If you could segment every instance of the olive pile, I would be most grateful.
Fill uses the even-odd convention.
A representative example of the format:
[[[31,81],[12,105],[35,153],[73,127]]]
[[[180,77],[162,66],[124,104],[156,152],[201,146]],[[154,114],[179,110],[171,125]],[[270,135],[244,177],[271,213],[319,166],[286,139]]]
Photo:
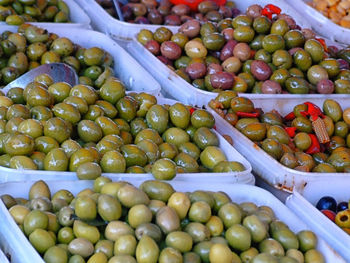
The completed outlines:
[[[68,5],[62,0],[39,0],[41,1],[33,0],[0,0],[0,21],[4,21],[10,25],[20,25],[26,22],[49,22],[62,23],[69,22],[69,17],[70,11]]]
[[[112,68],[113,62],[113,57],[101,48],[95,47],[86,49],[75,44],[69,39],[65,37],[60,37],[54,33],[50,33],[43,29],[27,24],[23,24],[18,29],[18,33],[5,31],[1,34],[0,41],[0,86],[8,84],[24,73],[42,64],[61,62],[65,63],[73,67],[80,76],[79,82],[100,88],[107,77],[115,75]]]
[[[46,263],[88,262],[109,263],[161,263],[178,262],[195,263],[200,262],[223,263],[240,262],[263,263],[325,263],[323,256],[316,248],[318,239],[313,232],[305,230],[294,234],[286,224],[276,218],[272,209],[267,206],[257,206],[252,202],[235,203],[223,192],[196,191],[190,193],[176,192],[170,184],[158,181],[145,181],[137,188],[126,182],[111,182],[107,177],[99,177],[94,183],[93,189],[83,189],[75,198],[69,190],[60,190],[52,195],[46,183],[40,180],[31,186],[28,199],[16,198],[6,194],[1,197],[13,218],[35,248],[43,257]]]
[[[159,3],[155,0],[137,0],[135,1],[131,1],[121,7],[124,20],[130,23],[147,24],[162,24],[172,26],[179,26],[188,20],[195,19],[204,22],[210,21],[214,22],[218,22],[223,19],[235,17],[241,12],[235,8],[234,2],[228,1],[225,6],[218,6],[216,2],[208,0],[201,2],[198,6],[198,12],[193,12],[188,5],[182,4],[174,5],[168,0],[161,0]],[[118,18],[114,5],[112,0],[97,0],[98,3],[111,15]]]
[[[213,116],[205,110],[189,108],[179,103],[172,105],[159,105],[155,96],[144,93],[131,93],[126,96],[124,85],[115,77],[108,78],[98,91],[87,85],[79,84],[73,87],[64,82],[54,83],[48,75],[40,75],[24,89],[18,88],[11,88],[6,96],[0,96],[0,165],[16,169],[35,169],[51,171],[76,171],[80,179],[94,179],[103,172],[112,173],[142,173],[151,172],[158,179],[172,179],[177,173],[186,172],[190,173],[210,171],[221,172],[244,171],[245,167],[241,163],[227,160],[225,154],[219,147],[219,139],[211,129],[215,123]]]
[[[253,102],[249,99],[242,97],[237,97],[235,93],[231,91],[223,91],[215,100],[210,102],[210,105],[227,121],[247,137],[258,144],[264,151],[284,165],[290,168],[306,172],[315,172],[330,173],[341,172],[350,173],[350,135],[349,131],[350,119],[350,108],[342,110],[341,106],[336,101],[329,99],[325,100],[323,106],[323,112],[320,108],[319,120],[320,118],[324,124],[326,134],[328,134],[330,140],[326,143],[320,143],[315,133],[312,117],[306,113],[316,109],[312,104],[304,103],[295,106],[292,112],[283,118],[277,111],[273,111],[264,113],[259,109],[255,109]]]
[[[217,23],[208,22],[203,24],[195,20],[188,21],[181,26],[178,33],[174,34],[165,27],[158,28],[154,33],[145,29],[141,30],[137,37],[139,42],[154,55],[184,79],[198,89],[216,92],[229,89],[237,92],[274,94],[283,93],[299,94],[318,93],[326,94],[335,93],[350,93],[350,73],[349,66],[350,58],[348,52],[339,51],[334,47],[330,47],[327,54],[321,40],[318,41],[313,32],[307,29],[300,30],[293,19],[285,14],[281,14],[272,19],[262,15],[262,7],[255,5],[248,8],[247,12],[232,19],[227,18]],[[337,51],[342,59],[330,58],[337,56]]]

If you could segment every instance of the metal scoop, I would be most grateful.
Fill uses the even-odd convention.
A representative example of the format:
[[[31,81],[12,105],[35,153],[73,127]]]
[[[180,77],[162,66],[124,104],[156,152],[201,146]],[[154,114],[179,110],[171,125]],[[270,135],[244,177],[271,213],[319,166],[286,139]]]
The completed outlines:
[[[2,89],[1,90],[6,94],[12,88],[19,87],[25,89],[26,85],[33,81],[36,76],[43,74],[48,74],[52,78],[54,82],[66,82],[73,86],[78,84],[78,77],[74,69],[70,66],[66,64],[62,63],[52,63],[50,64],[45,64],[33,69],[11,82]]]

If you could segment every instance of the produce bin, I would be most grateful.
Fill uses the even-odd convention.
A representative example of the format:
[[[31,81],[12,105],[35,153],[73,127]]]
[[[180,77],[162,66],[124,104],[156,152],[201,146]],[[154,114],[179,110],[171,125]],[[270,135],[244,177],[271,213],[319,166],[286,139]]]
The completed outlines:
[[[198,185],[197,182],[188,183],[180,182],[171,182],[175,190],[184,192],[198,190],[222,191],[228,194],[234,202],[253,202],[258,205],[266,205],[271,207],[274,211],[277,218],[287,223],[291,230],[295,232],[302,230],[307,229],[306,225],[286,207],[270,193],[262,189],[253,186],[243,185],[230,185],[217,183],[215,184],[204,184]],[[0,243],[5,252],[10,254],[13,263],[31,263],[33,262],[40,263],[44,262],[39,255],[27,240],[10,215],[2,202],[0,202],[0,220],[2,223],[0,230]],[[66,181],[49,181],[48,185],[53,193],[61,189],[66,189],[76,194],[81,190],[93,186],[93,181],[80,181],[76,182]],[[31,186],[34,182],[26,181],[28,182],[17,182],[0,184],[0,194],[9,194],[18,197],[26,197]],[[317,247],[323,254],[328,263],[346,262],[324,241],[320,238]],[[130,182],[138,187],[142,182],[131,178]]]
[[[91,22],[90,18],[89,17],[77,3],[73,0],[64,0],[64,2],[68,5],[70,12],[70,13],[69,17],[71,22],[65,23],[42,22],[32,22],[31,24],[38,26],[55,26],[62,27],[67,29],[76,28],[91,28],[90,24]],[[6,26],[8,24],[5,22],[0,22],[1,27],[2,26]]]
[[[332,247],[348,262],[350,262],[350,251],[349,247],[350,241],[350,236],[333,222],[324,215],[315,207],[319,199],[325,196],[332,196],[337,202],[344,201],[348,201],[350,198],[349,190],[350,178],[345,179],[333,178],[332,179],[312,182],[300,189],[296,189],[291,196],[287,198],[286,205],[317,234],[324,239],[327,243],[332,244]]]
[[[347,44],[350,44],[350,29],[341,26],[335,23],[326,17],[321,13],[315,9],[305,3],[314,1],[312,0],[289,0],[290,4],[297,10],[298,10],[300,14],[309,22],[314,30],[321,35],[335,41]]]
[[[111,35],[114,39],[123,41],[127,40],[128,41],[132,40],[137,33],[142,29],[148,29],[154,31],[161,25],[134,24],[126,22],[122,22],[108,14],[95,0],[76,0],[81,7],[89,16],[91,18],[93,27],[100,31],[105,33]],[[282,10],[284,12],[292,15],[296,22],[303,27],[311,28],[311,25],[288,4],[284,1],[274,0],[251,0],[243,1],[237,0],[231,2],[235,2],[237,8],[242,11],[246,10],[247,7],[253,4],[261,4],[259,5],[273,4],[278,5]],[[175,33],[179,27],[175,26],[165,26]]]
[[[245,171],[241,172],[217,173],[186,173],[178,174],[173,180],[177,181],[198,182],[198,184],[205,183],[238,183],[255,185],[255,179],[251,172],[252,172],[252,168],[249,162],[218,133],[214,130],[219,139],[219,146],[223,151],[229,161],[237,161],[242,163],[246,169]],[[19,170],[2,167],[0,165],[0,182],[18,181],[37,180],[55,180],[59,179],[64,180],[78,180],[75,172],[42,171],[38,170]],[[128,180],[132,178],[142,180],[149,180],[154,178],[151,174],[139,174],[121,173],[117,174],[109,173],[103,174],[115,180]],[[157,98],[158,103],[171,105],[177,102],[176,101],[163,98]]]
[[[163,93],[166,95],[185,103],[198,106],[204,106],[208,104],[210,100],[214,99],[218,94],[214,92],[204,91],[196,88],[181,77],[165,65],[150,52],[135,40],[135,41],[128,43],[126,48],[131,55],[136,58],[139,63],[150,72],[153,77],[161,84]],[[242,93],[241,95],[251,99],[258,98],[271,99],[273,100],[278,98],[283,100],[294,99],[303,99],[306,97],[310,99],[321,99],[325,96],[321,94],[262,94]],[[349,95],[339,94],[326,95],[335,98],[345,98]]]
[[[324,183],[331,182],[336,178],[339,180],[343,180],[350,178],[350,173],[325,173],[303,172],[291,169],[281,164],[253,142],[245,136],[220,116],[213,110],[210,109],[209,110],[215,117],[217,125],[217,131],[221,134],[227,134],[233,138],[234,142],[234,146],[252,165],[254,173],[259,176],[272,186],[280,190],[291,193],[295,187],[300,188],[310,183],[319,181]],[[254,99],[253,101],[255,108],[262,108],[264,112],[268,112],[274,109],[284,116],[292,111],[295,105],[309,101],[322,108],[323,102],[328,98],[316,99],[285,98],[281,99],[274,98],[276,99]],[[350,107],[350,101],[346,95],[340,95],[335,99],[343,108]]]
[[[61,37],[68,37],[72,42],[87,48],[94,47],[99,47],[107,51],[113,56],[114,62],[114,70],[115,74],[126,86],[128,90],[145,91],[154,95],[160,94],[160,86],[157,82],[143,67],[139,65],[135,59],[130,56],[127,52],[111,39],[107,36],[101,33],[95,31],[75,28],[68,28],[70,29],[48,25],[41,25],[39,26],[46,29],[50,32],[58,34]],[[13,26],[3,26],[0,30],[1,33],[7,30],[14,32],[17,32],[17,27]]]

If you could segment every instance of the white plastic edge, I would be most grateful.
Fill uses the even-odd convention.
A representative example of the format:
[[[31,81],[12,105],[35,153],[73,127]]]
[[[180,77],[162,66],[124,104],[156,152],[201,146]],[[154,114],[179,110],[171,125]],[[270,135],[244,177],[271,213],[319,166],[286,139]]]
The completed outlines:
[[[253,202],[258,205],[266,205],[271,207],[274,211],[277,218],[287,223],[291,230],[295,232],[308,229],[307,225],[304,223],[281,202],[270,193],[265,190],[254,186],[235,184],[236,185],[220,184],[191,183],[177,182],[170,182],[176,190],[180,190],[184,192],[198,190],[223,191],[229,195],[234,202]],[[5,252],[10,254],[13,263],[45,263],[27,240],[10,215],[2,202],[0,202],[0,222],[2,222],[2,226],[0,229],[0,243],[3,247]],[[70,190],[74,195],[84,188],[92,187],[93,182],[89,181],[47,181],[52,194],[61,189],[65,189]],[[33,182],[27,181],[28,182],[6,183],[0,185],[0,194],[10,194],[16,197],[27,197],[27,194]],[[327,263],[341,263],[346,262],[323,240],[320,237],[317,247],[323,254]],[[131,180],[128,181],[136,186],[140,185],[143,181]],[[5,248],[4,242],[8,242]]]

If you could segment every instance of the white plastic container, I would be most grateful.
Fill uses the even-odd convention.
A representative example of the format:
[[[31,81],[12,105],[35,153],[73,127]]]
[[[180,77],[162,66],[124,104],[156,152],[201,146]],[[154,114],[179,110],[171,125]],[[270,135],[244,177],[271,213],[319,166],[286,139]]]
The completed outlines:
[[[75,27],[76,28],[90,28],[91,19],[88,16],[78,4],[73,0],[64,0],[64,2],[68,5],[70,12],[69,18],[71,22],[67,23],[63,23],[43,22],[33,22],[29,23],[38,26],[52,26],[52,25],[65,28],[68,29]],[[7,25],[6,22],[0,22],[0,26]]]
[[[291,196],[287,198],[286,205],[305,223],[319,236],[323,238],[328,244],[332,244],[332,247],[348,262],[350,262],[350,235],[344,231],[324,215],[315,207],[319,199],[325,196],[331,196],[336,199],[337,202],[346,201],[350,200],[350,195],[349,191],[350,183],[350,178],[343,179],[333,178],[331,180],[325,181],[314,182],[307,184],[303,189],[296,189]]]
[[[284,166],[274,159],[252,141],[250,140],[217,114],[214,110],[208,109],[214,116],[216,120],[217,130],[220,134],[227,134],[233,138],[234,146],[252,165],[254,173],[262,178],[271,185],[278,189],[285,191],[292,192],[294,187],[301,188],[311,182],[315,182],[319,181],[326,182],[332,182],[332,180],[336,178],[340,180],[349,178],[350,174],[348,173],[319,173],[303,172],[288,168]],[[268,112],[274,109],[284,116],[292,111],[295,105],[310,101],[322,108],[323,103],[326,98],[318,99],[312,99],[288,98],[280,99],[277,98],[273,99],[257,99],[253,100],[254,104],[256,108],[262,108],[264,112]],[[336,99],[343,109],[350,107],[350,101],[348,96],[339,97]]]
[[[314,30],[321,35],[330,39],[341,43],[350,44],[350,29],[341,26],[333,22],[318,11],[305,3],[314,1],[312,0],[288,0],[289,4],[299,11],[300,15],[302,15],[311,25]]]
[[[156,25],[134,24],[120,21],[110,15],[94,0],[77,0],[77,1],[81,7],[89,16],[91,18],[93,27],[100,31],[111,35],[114,39],[119,40],[130,40],[142,29],[148,29],[154,31],[161,25]],[[301,26],[310,28],[312,26],[301,16],[288,4],[284,1],[274,0],[248,0],[244,1],[236,0],[235,2],[238,9],[240,9],[242,12],[246,10],[246,8],[253,4],[259,4],[263,6],[267,4],[273,4],[277,5],[281,8],[284,13],[291,14],[297,23]],[[179,27],[175,26],[165,26],[176,33]]]
[[[49,25],[41,25],[39,26],[46,29],[50,32],[55,33],[62,37],[67,37],[75,43],[87,48],[94,47],[99,47],[107,51],[113,56],[114,62],[114,73],[126,86],[128,90],[141,91],[145,91],[154,95],[160,95],[160,86],[157,82],[143,67],[139,65],[135,59],[131,57],[128,53],[110,38],[103,34],[95,31],[78,28],[66,28]],[[17,27],[13,26],[4,26],[0,28],[0,32],[8,30],[13,32],[17,32]]]
[[[9,261],[7,257],[5,255],[1,249],[0,251],[0,262],[3,263],[9,263]]]
[[[216,184],[204,183],[199,185],[196,183],[171,182],[175,190],[184,192],[198,190],[223,191],[229,195],[233,201],[238,203],[245,202],[253,202],[258,205],[266,205],[271,207],[274,211],[277,218],[285,222],[289,226],[292,231],[297,232],[308,228],[305,224],[270,193],[260,188],[246,185],[238,185]],[[30,244],[27,239],[20,230],[2,202],[0,202],[0,222],[2,222],[2,226],[0,229],[0,244],[6,243],[3,247],[5,252],[11,255],[12,263],[44,263],[40,256]],[[93,182],[89,181],[80,181],[76,182],[66,181],[49,181],[48,183],[52,194],[61,189],[66,189],[76,194],[85,188],[92,188]],[[27,198],[28,192],[33,182],[24,182],[6,183],[0,185],[0,195],[5,194],[9,194],[15,197],[20,197]],[[327,263],[337,263],[346,262],[320,238],[317,247],[323,254]],[[131,180],[129,181],[136,186],[139,186],[143,181]]]
[[[237,161],[242,163],[246,169],[245,171],[241,172],[219,173],[187,173],[179,174],[172,180],[179,181],[198,182],[203,180],[207,183],[211,182],[214,183],[220,182],[221,183],[238,183],[255,185],[255,179],[251,172],[252,172],[252,168],[249,162],[218,133],[214,130],[219,139],[219,146],[223,151],[229,161]],[[43,179],[44,180],[55,180],[59,179],[64,180],[76,180],[78,179],[75,172],[54,172],[48,171],[26,170],[19,170],[2,167],[0,165],[0,182],[18,181],[37,180]],[[118,174],[112,173],[103,174],[115,180],[129,180],[130,178],[142,180],[149,180],[155,178],[150,174],[136,174],[120,173]],[[158,98],[158,103],[171,105],[177,102],[176,101],[163,98]]]

